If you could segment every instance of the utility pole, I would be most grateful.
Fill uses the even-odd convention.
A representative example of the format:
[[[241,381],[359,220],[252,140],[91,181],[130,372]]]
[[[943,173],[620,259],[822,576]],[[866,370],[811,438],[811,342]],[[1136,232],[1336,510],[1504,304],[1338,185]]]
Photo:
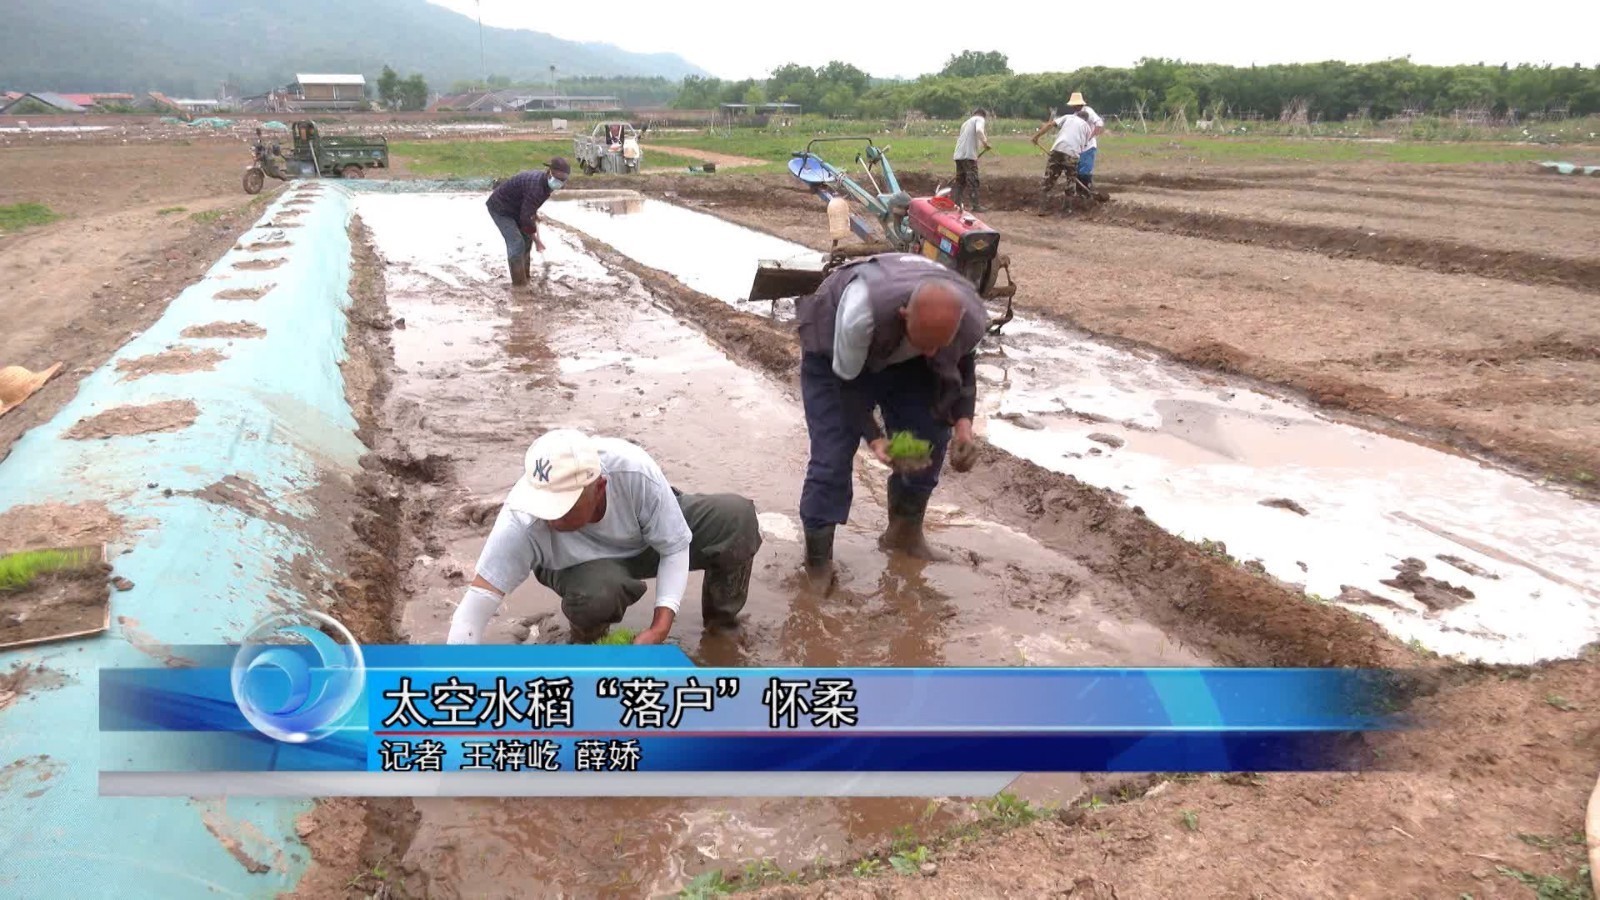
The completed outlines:
[[[481,0],[476,0],[475,5],[477,9],[477,15],[480,38],[480,70],[483,88],[488,90],[486,65],[485,60],[483,30],[481,14]]]

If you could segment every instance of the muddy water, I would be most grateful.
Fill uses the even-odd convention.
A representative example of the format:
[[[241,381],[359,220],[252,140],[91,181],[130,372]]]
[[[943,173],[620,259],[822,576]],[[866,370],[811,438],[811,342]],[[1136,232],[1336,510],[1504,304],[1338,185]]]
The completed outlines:
[[[995,445],[1047,468],[1122,494],[1164,528],[1193,540],[1219,542],[1240,562],[1259,562],[1269,574],[1326,600],[1341,598],[1403,640],[1415,640],[1441,654],[1493,662],[1526,663],[1572,655],[1600,635],[1600,564],[1591,551],[1600,544],[1600,508],[1480,463],[1326,418],[1307,406],[1155,358],[1099,343],[1085,334],[1023,317],[983,347],[980,430]],[[803,257],[807,248],[652,200],[635,215],[618,216],[570,203],[562,219],[640,260],[735,305],[747,290],[755,259]],[[1406,559],[1423,562],[1421,577],[1439,582],[1418,594],[1398,575]],[[767,304],[743,304],[751,313],[768,314]]]
[[[398,370],[387,414],[414,455],[448,454],[452,481],[432,488],[439,512],[427,552],[412,569],[402,629],[411,642],[440,642],[488,527],[458,513],[498,502],[519,474],[525,446],[543,429],[566,425],[630,439],[646,448],[684,491],[735,491],[755,500],[766,540],[757,561],[742,640],[703,636],[695,574],[672,638],[703,665],[959,664],[1182,665],[1204,661],[1151,626],[1106,610],[1093,575],[1023,535],[986,521],[952,482],[931,517],[936,540],[960,551],[952,564],[926,565],[888,560],[874,546],[883,525],[884,469],[860,465],[854,521],[841,531],[837,551],[843,575],[835,594],[822,600],[803,590],[794,575],[801,553],[795,512],[807,446],[801,413],[783,387],[740,366],[663,311],[630,275],[600,265],[572,235],[553,229],[534,289],[511,293],[504,272],[503,249],[477,195],[367,195],[357,205],[384,258],[390,311],[407,324],[392,334]],[[767,858],[788,870],[883,843],[903,826],[939,827],[966,813],[963,804],[928,805],[924,800],[427,800],[416,803],[423,820],[405,862],[428,875],[430,895],[544,896],[560,885],[633,896],[670,890],[701,871]],[[487,638],[495,642],[560,640],[565,636],[557,598],[531,580],[509,598]],[[1022,787],[1034,798],[1072,798],[1079,783],[1072,776],[1033,777]],[[653,605],[649,595],[626,616],[625,627],[643,627]]]

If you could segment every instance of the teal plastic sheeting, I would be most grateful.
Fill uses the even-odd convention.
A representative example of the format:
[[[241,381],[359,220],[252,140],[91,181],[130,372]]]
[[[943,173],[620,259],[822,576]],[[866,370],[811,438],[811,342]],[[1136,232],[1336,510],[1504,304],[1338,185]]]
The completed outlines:
[[[1562,174],[1600,175],[1600,165],[1588,165],[1582,166],[1568,162],[1546,161],[1539,164],[1543,167],[1554,170]]]
[[[289,129],[287,125],[281,122],[273,120],[262,123],[261,127],[268,130],[281,131],[288,131]]]
[[[291,561],[310,568],[313,584],[334,570],[300,525],[318,514],[309,489],[330,480],[348,485],[363,451],[341,377],[350,269],[350,195],[325,184],[293,228],[276,234],[258,224],[240,243],[287,238],[292,246],[257,253],[234,248],[172,302],[162,318],[81,383],[78,394],[54,419],[29,431],[0,465],[0,515],[18,505],[101,501],[124,519],[126,534],[109,549],[116,573],[134,582],[134,589],[111,594],[112,629],[101,636],[0,654],[0,673],[42,669],[0,715],[0,894],[25,898],[267,896],[295,886],[310,861],[293,828],[310,801],[98,798],[98,669],[109,665],[159,665],[169,644],[235,642],[268,613],[311,603],[286,577]],[[64,439],[62,433],[81,419],[116,406],[191,399],[200,411],[193,425],[175,432],[85,441]],[[115,363],[163,351],[174,344],[218,350],[227,357],[212,370],[123,379]],[[190,495],[231,475],[259,487],[260,504],[231,505]],[[257,339],[185,339],[183,328],[219,321],[248,321],[267,332]],[[214,299],[219,290],[270,286],[255,302]],[[272,270],[238,270],[234,262],[282,256],[287,261]],[[283,195],[261,221],[268,222],[290,195]],[[249,511],[264,506],[271,521]]]

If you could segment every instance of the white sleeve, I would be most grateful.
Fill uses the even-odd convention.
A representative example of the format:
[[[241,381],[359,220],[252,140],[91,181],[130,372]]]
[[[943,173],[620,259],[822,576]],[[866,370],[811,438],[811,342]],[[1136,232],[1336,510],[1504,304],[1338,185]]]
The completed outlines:
[[[979,118],[976,124],[977,136],[981,142],[986,140],[986,134],[985,119]]]
[[[469,588],[453,615],[447,639],[447,644],[476,644],[481,642],[489,621],[500,606],[502,598],[481,587],[474,586]]]
[[[856,378],[862,371],[871,342],[873,329],[872,312],[867,300],[867,288],[865,282],[858,279],[847,286],[841,298],[836,318],[833,355],[833,370],[841,379],[848,380]]]
[[[690,551],[686,546],[683,550],[661,558],[657,573],[657,593],[656,608],[667,608],[677,613],[687,586],[690,567]]]
[[[1091,124],[1095,127],[1104,127],[1104,121],[1092,108],[1087,106],[1083,108],[1088,114]]]

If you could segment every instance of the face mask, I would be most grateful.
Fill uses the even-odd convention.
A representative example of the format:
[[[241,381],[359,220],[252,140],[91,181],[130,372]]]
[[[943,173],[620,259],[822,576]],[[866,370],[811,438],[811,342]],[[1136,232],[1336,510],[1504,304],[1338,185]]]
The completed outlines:
[[[551,189],[556,190],[562,188],[565,182],[553,175],[552,174],[548,182]]]

